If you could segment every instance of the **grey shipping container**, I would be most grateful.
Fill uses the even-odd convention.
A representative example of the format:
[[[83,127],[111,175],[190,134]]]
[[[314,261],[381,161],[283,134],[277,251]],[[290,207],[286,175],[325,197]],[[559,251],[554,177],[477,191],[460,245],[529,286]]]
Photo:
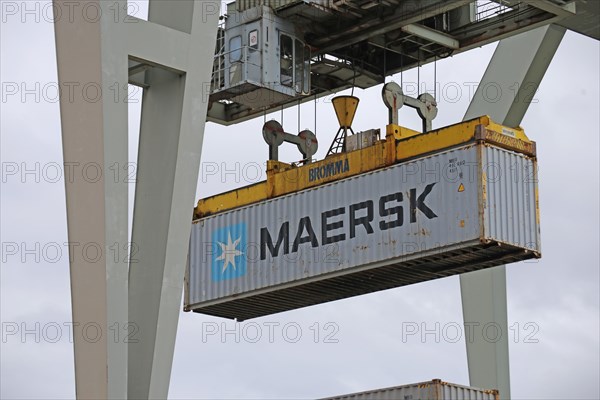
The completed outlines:
[[[499,400],[499,394],[497,390],[488,390],[459,385],[445,382],[435,379],[431,381],[363,392],[331,397],[321,400],[423,400]]]
[[[194,221],[192,228],[184,305],[185,310],[242,320],[358,295],[472,271],[541,256],[540,247],[536,160],[532,157],[483,142],[475,142],[353,177],[220,213]]]

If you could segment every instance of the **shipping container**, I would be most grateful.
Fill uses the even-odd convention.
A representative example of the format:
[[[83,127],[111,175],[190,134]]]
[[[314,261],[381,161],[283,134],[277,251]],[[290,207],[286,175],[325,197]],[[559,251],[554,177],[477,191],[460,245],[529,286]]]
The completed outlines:
[[[363,392],[331,397],[321,400],[499,400],[499,394],[497,390],[488,390],[465,386],[444,382],[438,379],[430,381]]]
[[[472,271],[541,256],[535,147],[530,141],[526,151],[517,151],[513,132],[497,128],[495,133],[481,128],[474,122],[467,125],[471,139],[459,145],[419,156],[412,156],[413,148],[439,146],[460,136],[457,129],[432,133],[397,142],[394,148],[411,160],[232,209],[222,209],[222,200],[202,203],[217,210],[214,215],[204,215],[193,223],[190,242],[189,264],[186,276],[185,310],[241,320]],[[354,160],[351,154],[366,154],[367,149],[339,156],[331,167],[327,159],[313,167],[307,166],[307,175],[331,179],[351,168],[343,160]],[[230,197],[244,205],[243,191],[235,191]]]

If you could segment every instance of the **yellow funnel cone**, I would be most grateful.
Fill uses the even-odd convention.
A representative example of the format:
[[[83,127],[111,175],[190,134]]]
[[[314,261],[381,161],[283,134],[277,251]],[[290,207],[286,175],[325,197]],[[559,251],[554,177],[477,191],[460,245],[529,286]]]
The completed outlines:
[[[341,128],[350,128],[359,102],[359,98],[352,96],[339,96],[332,99],[332,102]]]

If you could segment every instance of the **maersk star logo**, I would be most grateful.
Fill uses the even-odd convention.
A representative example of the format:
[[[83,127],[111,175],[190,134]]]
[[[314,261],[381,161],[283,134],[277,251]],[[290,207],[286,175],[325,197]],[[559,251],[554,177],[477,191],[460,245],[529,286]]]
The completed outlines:
[[[237,248],[242,237],[238,237],[233,243],[230,232],[228,235],[228,240],[226,244],[221,242],[217,242],[221,249],[221,255],[215,260],[224,260],[223,266],[221,272],[224,273],[227,269],[230,264],[235,271],[236,267],[236,263],[235,260],[236,256],[243,255],[242,251],[238,250]]]
[[[246,223],[238,224],[215,230],[212,235],[213,250],[212,269],[212,281],[220,281],[239,277],[246,274],[246,257],[244,253],[246,245]]]

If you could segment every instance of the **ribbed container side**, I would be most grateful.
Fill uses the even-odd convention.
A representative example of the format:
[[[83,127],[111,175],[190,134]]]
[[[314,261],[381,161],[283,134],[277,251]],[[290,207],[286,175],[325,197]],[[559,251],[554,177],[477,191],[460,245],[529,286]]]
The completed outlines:
[[[436,379],[431,381],[376,390],[331,397],[321,400],[396,400],[400,399],[423,400],[498,400],[498,392],[494,390],[487,390],[448,383]]]
[[[532,250],[540,253],[540,245],[539,226],[536,219],[537,164],[531,157],[485,145],[482,159],[483,163],[484,179],[486,180],[487,196],[485,200],[485,236],[491,239]]]
[[[532,162],[511,152],[473,144],[418,159],[204,218],[194,222],[191,235],[186,309],[232,318],[245,319],[465,272],[530,258],[522,249],[539,250],[535,208],[535,182],[506,179],[514,162],[517,169],[532,166]],[[490,179],[489,162],[499,168],[499,179]],[[496,242],[507,243],[499,247]],[[528,247],[521,243],[534,243]]]

